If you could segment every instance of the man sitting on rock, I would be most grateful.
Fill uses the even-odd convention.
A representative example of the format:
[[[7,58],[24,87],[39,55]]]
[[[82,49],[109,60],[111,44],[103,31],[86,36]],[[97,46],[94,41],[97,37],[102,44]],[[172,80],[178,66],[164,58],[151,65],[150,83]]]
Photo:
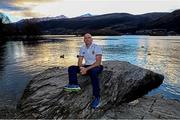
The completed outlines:
[[[95,97],[91,104],[91,107],[95,109],[95,108],[99,107],[100,103],[100,86],[99,81],[98,74],[102,72],[103,68],[102,64],[101,66],[102,55],[102,51],[101,47],[93,43],[93,40],[91,34],[87,33],[84,36],[84,41],[85,45],[83,45],[80,49],[78,60],[78,66],[70,66],[68,69],[69,80],[69,84],[64,87],[64,90],[67,91],[78,91],[81,89],[78,83],[77,77],[77,73],[79,73],[82,75],[86,75],[88,74],[90,76],[93,89],[93,96]],[[85,64],[83,66],[83,59],[85,60]]]

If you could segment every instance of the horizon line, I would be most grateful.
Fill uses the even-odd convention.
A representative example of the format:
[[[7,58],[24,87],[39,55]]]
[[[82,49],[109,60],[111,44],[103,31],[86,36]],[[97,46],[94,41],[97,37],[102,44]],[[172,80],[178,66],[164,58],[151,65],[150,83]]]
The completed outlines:
[[[137,14],[139,13],[135,14],[127,12],[115,12],[109,13],[99,14],[95,14],[87,13],[75,16],[69,17],[63,14],[62,14],[55,16],[50,16],[36,17],[31,17],[23,18],[13,22],[13,21],[10,23],[15,23],[21,21],[21,20],[34,19],[49,18],[51,18],[60,16],[64,16],[67,17],[63,19],[67,19],[66,18],[68,19],[80,17],[87,14],[93,15],[88,17],[98,16],[112,14],[125,14],[136,15],[140,15],[152,13],[171,13],[177,10],[180,10],[180,9],[176,9],[172,11],[167,12],[169,11],[165,12],[161,11],[160,12],[156,11],[152,12],[141,13]],[[8,17],[11,16],[5,13],[2,13],[8,16]],[[12,16],[15,17],[17,16]],[[9,19],[11,19],[10,17]]]

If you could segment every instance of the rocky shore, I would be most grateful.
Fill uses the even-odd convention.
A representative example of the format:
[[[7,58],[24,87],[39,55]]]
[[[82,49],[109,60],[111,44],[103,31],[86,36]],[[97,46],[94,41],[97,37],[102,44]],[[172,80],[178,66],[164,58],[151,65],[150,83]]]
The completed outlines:
[[[168,100],[164,98],[160,95],[155,95],[157,96],[144,96],[134,101],[129,103],[125,103],[118,106],[111,106],[113,107],[109,110],[107,110],[101,118],[102,119],[180,119],[180,101],[174,100]],[[14,119],[18,118],[18,114],[16,109],[15,108],[11,108],[7,107],[6,108],[0,109],[0,119]]]
[[[121,105],[115,107],[107,111],[102,118],[105,119],[143,119],[180,119],[180,101],[174,100],[168,100],[164,98],[160,95],[155,95],[157,96],[145,96],[134,101],[129,103],[125,103]]]
[[[127,62],[119,61],[103,61],[104,69],[103,74],[100,74],[101,82],[101,107],[95,110],[90,107],[90,105],[92,98],[92,90],[89,76],[83,76],[79,75],[78,78],[82,90],[76,93],[72,92],[67,92],[63,91],[63,86],[68,83],[67,67],[63,69],[58,67],[49,69],[34,77],[30,82],[26,88],[22,97],[17,106],[17,110],[11,118],[30,118],[34,119],[41,118],[51,119],[54,118],[73,119],[77,118],[79,119],[83,118],[87,119],[92,118],[103,118],[107,119],[124,118],[136,118],[140,119],[147,118],[169,118],[167,119],[176,118],[180,118],[180,102],[173,100],[166,100],[159,96],[143,96],[149,91],[159,86],[163,81],[164,77],[161,75],[153,72],[149,70],[138,67]],[[3,118],[1,114],[0,113],[0,117]]]
[[[0,119],[12,119],[17,117],[17,111],[15,107],[7,106],[0,106]]]

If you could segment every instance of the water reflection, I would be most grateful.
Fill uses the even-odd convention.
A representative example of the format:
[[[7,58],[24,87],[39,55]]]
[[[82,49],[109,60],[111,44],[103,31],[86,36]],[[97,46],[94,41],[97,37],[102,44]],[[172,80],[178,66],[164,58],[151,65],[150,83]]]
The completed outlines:
[[[7,42],[1,42],[0,40],[0,80],[2,80],[2,76],[4,67],[4,60],[6,45],[5,47],[6,43]]]
[[[157,89],[152,91],[150,94],[159,93],[164,94],[165,97],[169,98],[180,99],[180,69],[180,37],[173,37],[172,41],[169,37],[164,37],[132,36],[123,36],[119,37],[115,36],[115,37],[110,36],[104,39],[106,39],[110,38],[111,39],[107,40],[105,44],[103,42],[103,46],[105,53],[105,60],[113,60],[111,59],[120,60],[124,60],[137,65],[154,71],[164,75],[165,77],[164,84]]]
[[[77,56],[79,51],[79,47],[83,44],[83,37],[75,37],[47,36],[49,37],[36,42],[22,41],[10,41],[0,45],[0,67],[0,80],[0,103],[15,104],[20,97],[26,85],[33,76],[41,72],[46,69],[59,66],[66,67],[73,64],[77,64]],[[164,83],[157,89],[153,90],[150,94],[159,93],[164,94],[165,97],[179,99],[180,101],[180,69],[180,37],[172,37],[172,40],[168,37],[136,36],[98,36],[94,38],[94,42],[100,45],[103,49],[103,60],[117,60],[128,61],[133,64],[146,68],[165,75],[165,79]],[[64,59],[59,57],[64,54]]]

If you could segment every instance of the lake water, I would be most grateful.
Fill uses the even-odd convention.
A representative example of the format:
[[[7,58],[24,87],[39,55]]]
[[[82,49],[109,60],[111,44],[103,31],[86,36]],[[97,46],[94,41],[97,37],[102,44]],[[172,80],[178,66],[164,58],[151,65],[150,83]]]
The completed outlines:
[[[34,43],[25,42],[21,41],[9,41],[4,43],[0,43],[0,105],[10,105],[15,106],[20,98],[26,86],[31,78],[35,75],[49,68],[60,66],[65,67],[72,65],[77,63],[77,57],[79,48],[83,43],[83,37],[63,36],[43,36],[47,38]],[[108,60],[115,60],[128,61],[133,64],[137,65],[141,67],[146,68],[164,75],[165,77],[164,83],[158,88],[149,93],[149,95],[160,94],[167,98],[180,100],[180,36],[96,36],[94,38],[94,42],[100,45],[103,49],[103,61]],[[64,54],[64,59],[59,57]]]

